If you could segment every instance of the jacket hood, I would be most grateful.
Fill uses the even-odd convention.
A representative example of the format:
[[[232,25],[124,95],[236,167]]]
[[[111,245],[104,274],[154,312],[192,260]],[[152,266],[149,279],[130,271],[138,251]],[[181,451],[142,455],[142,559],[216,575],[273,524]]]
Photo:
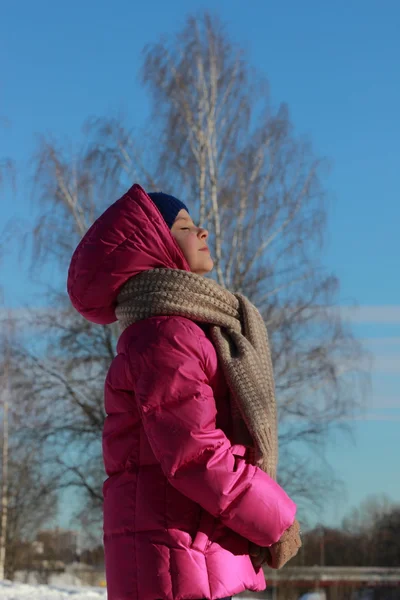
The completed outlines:
[[[130,278],[144,271],[160,268],[167,268],[191,271],[181,250],[156,206],[141,186],[135,184],[118,200],[107,209],[92,225],[80,242],[72,257],[68,273],[67,288],[70,299],[76,310],[89,321],[100,324],[108,324],[117,320],[115,313],[116,301],[120,289]]]

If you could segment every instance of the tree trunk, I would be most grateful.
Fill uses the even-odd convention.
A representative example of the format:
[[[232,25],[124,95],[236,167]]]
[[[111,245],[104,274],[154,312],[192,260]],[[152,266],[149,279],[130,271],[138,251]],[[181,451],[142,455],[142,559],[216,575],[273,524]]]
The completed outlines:
[[[0,543],[0,581],[4,580],[5,576],[5,566],[6,554],[7,534],[8,512],[8,421],[9,399],[9,376],[10,354],[10,342],[9,335],[7,335],[5,351],[4,373],[4,377],[2,393],[3,397],[3,428],[2,451],[2,481],[1,504],[1,520]],[[7,329],[7,334],[9,334],[10,328],[10,321],[8,318]]]

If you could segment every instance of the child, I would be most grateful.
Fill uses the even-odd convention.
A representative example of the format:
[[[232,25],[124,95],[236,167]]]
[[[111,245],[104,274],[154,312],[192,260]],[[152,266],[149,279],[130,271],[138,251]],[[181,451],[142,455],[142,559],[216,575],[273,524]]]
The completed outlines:
[[[90,321],[104,325],[119,320],[122,331],[105,383],[105,407],[107,415],[103,433],[103,458],[108,479],[104,482],[104,545],[109,600],[145,600],[226,599],[247,589],[259,592],[266,587],[261,562],[277,567],[296,554],[300,543],[295,504],[275,481],[277,454],[275,404],[271,362],[266,332],[260,314],[245,297],[232,294],[204,276],[214,267],[207,245],[208,232],[194,224],[184,203],[167,194],[148,194],[136,184],[124,196],[108,208],[83,237],[71,260],[67,289],[74,307]]]

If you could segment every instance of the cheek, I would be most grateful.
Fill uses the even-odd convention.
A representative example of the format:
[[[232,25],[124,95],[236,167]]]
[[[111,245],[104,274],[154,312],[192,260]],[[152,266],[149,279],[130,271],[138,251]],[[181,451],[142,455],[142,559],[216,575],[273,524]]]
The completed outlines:
[[[184,242],[185,251],[192,257],[197,256],[198,251],[199,247],[199,243],[197,237],[194,235],[188,235]]]
[[[190,267],[194,269],[198,252],[197,250],[198,246],[196,236],[176,236],[175,238],[177,242],[180,247],[182,252]]]

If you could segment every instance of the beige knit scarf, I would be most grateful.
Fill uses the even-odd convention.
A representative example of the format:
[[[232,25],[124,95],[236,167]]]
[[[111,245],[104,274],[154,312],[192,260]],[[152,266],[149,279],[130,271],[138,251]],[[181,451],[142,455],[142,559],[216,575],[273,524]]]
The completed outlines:
[[[232,410],[234,422],[240,414],[240,420],[251,437],[249,441],[254,447],[256,464],[275,479],[276,475],[278,454],[276,406],[272,363],[266,328],[261,315],[253,304],[241,294],[233,294],[212,280],[190,272],[168,269],[157,269],[144,272],[130,279],[119,292],[116,314],[122,330],[135,322],[155,316],[182,316],[197,322],[209,324],[212,340],[233,398]],[[243,432],[232,443],[244,443]]]

